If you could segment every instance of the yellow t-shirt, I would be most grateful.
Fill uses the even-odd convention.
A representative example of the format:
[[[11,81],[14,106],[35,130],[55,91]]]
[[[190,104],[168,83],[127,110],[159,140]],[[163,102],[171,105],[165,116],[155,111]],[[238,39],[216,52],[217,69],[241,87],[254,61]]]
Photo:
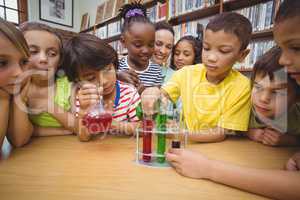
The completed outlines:
[[[185,67],[180,70],[175,72],[170,80],[162,88],[175,103],[180,96],[182,100],[182,106],[184,119],[188,129],[191,131],[203,130],[211,128],[220,127],[227,129],[238,131],[247,131],[250,112],[250,94],[251,88],[249,79],[236,70],[232,70],[223,81],[216,85],[207,81],[206,76],[206,69],[203,64],[199,64],[191,66]]]

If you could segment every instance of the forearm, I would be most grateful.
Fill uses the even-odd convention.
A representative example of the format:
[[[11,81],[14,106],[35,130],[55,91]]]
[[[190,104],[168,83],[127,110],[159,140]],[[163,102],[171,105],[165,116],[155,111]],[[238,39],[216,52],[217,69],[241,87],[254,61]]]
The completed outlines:
[[[13,146],[20,147],[28,143],[33,133],[33,126],[30,121],[28,117],[28,113],[23,109],[26,109],[25,103],[22,109],[17,103],[15,99],[14,102],[11,106],[10,114],[9,119],[9,124],[7,137],[10,142]]]
[[[62,125],[64,128],[70,132],[78,134],[79,132],[79,126],[78,118],[76,118],[74,114],[68,111],[63,110],[63,109],[58,106],[57,107],[55,104],[54,109],[55,107],[54,112],[51,112],[51,115],[57,119]]]
[[[258,194],[278,199],[287,199],[291,200],[295,199],[300,199],[300,195],[299,191],[300,185],[300,174],[297,172],[291,172],[280,170],[268,170],[247,168],[229,164],[218,161],[211,161],[212,163],[210,172],[207,174],[210,174],[208,178],[213,181]]]
[[[216,127],[218,128],[209,129],[201,131],[194,132],[190,132],[188,136],[188,137],[190,141],[199,142],[219,142],[223,141],[226,137],[226,135],[225,135],[227,131],[225,129]]]
[[[67,135],[71,135],[73,132],[64,128],[60,128],[44,127],[39,127],[35,126],[33,131],[33,135],[36,136],[54,136]]]

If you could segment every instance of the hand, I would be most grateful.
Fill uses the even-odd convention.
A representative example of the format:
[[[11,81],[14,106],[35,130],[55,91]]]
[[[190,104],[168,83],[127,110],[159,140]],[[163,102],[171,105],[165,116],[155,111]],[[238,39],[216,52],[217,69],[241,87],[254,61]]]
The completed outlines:
[[[287,162],[286,165],[286,169],[289,171],[300,171],[300,152],[295,153]]]
[[[262,139],[262,143],[266,145],[275,146],[281,145],[283,141],[283,136],[285,135],[273,129],[269,128],[265,128],[264,131],[264,133]]]
[[[209,179],[210,177],[212,166],[212,161],[207,158],[201,154],[200,154],[190,151],[182,149],[170,149],[168,153],[166,154],[166,158],[179,174],[192,178],[202,178]]]
[[[159,88],[155,87],[149,87],[145,89],[141,95],[141,99],[142,107],[144,113],[149,115],[153,115],[156,111],[155,110],[155,105],[156,101],[160,98],[161,94],[161,92]]]
[[[80,105],[80,109],[82,110],[86,110],[88,108],[92,105],[95,105],[98,101],[99,103],[99,95],[103,94],[102,93],[102,88],[98,88],[96,85],[89,83],[85,83],[87,84],[83,84],[78,92],[78,96]]]
[[[250,128],[248,131],[247,136],[252,140],[258,142],[262,142],[263,137],[265,130],[261,128]]]
[[[140,81],[138,75],[135,71],[131,70],[126,70],[128,71],[123,71],[117,72],[118,81],[119,80],[120,80],[127,83],[134,85],[137,89],[140,84]]]

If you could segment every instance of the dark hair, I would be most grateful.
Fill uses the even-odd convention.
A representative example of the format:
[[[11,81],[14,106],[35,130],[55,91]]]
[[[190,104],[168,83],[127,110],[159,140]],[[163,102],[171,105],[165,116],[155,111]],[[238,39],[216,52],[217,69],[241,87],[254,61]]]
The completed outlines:
[[[225,12],[227,13],[222,13],[218,15],[211,20],[209,22],[205,30],[211,30],[214,32],[221,31],[219,30],[224,30],[225,33],[230,33],[236,35],[240,42],[241,42],[241,46],[240,50],[242,50],[246,49],[251,39],[252,31],[252,26],[250,22],[247,18],[240,14],[232,12]]]
[[[136,1],[131,3],[123,5],[120,9],[120,13],[119,14],[124,20],[123,27],[122,25],[121,32],[123,33],[129,29],[132,24],[137,22],[140,23],[145,23],[154,26],[152,22],[147,18],[147,11],[145,7],[139,2],[141,1]]]
[[[74,37],[67,42],[65,46],[64,51],[65,57],[63,66],[67,76],[70,81],[74,81],[79,78],[78,69],[87,67],[91,69],[100,70],[106,66],[113,63],[116,70],[118,66],[118,57],[117,53],[109,44],[95,36],[90,34],[84,33],[80,33],[79,35]]]
[[[284,70],[284,66],[283,66],[279,64],[279,60],[281,55],[281,50],[277,45],[269,50],[258,59],[254,65],[253,70],[252,76],[251,79],[253,85],[255,78],[258,74],[264,77],[267,76],[269,77],[270,81],[273,81],[275,76],[278,78],[282,79],[286,79],[287,77],[287,82],[292,84],[295,91],[299,94],[300,92],[300,87],[294,79],[293,79],[289,76],[287,76],[287,74]],[[278,72],[282,72],[283,73],[278,73]]]
[[[51,27],[45,24],[40,23],[36,22],[23,22],[19,27],[21,31],[23,34],[28,31],[44,31],[49,33],[52,34],[57,37],[59,41],[60,55],[60,64],[59,64],[60,66],[63,61],[64,56],[63,55],[63,43],[61,35]]]
[[[161,21],[155,24],[155,31],[162,30],[167,30],[172,33],[173,37],[175,35],[174,30],[172,26],[172,25],[165,21]]]
[[[181,38],[180,38],[174,46],[172,51],[170,67],[174,70],[177,70],[175,64],[174,65],[174,60],[175,50],[179,43],[183,41],[187,41],[188,42],[193,46],[193,50],[195,54],[195,58],[193,64],[201,63],[202,61],[201,54],[202,56],[202,41],[199,40],[194,37],[195,36],[187,35],[189,36],[185,36]]]
[[[276,14],[275,21],[276,23],[280,22],[289,18],[296,17],[300,17],[300,1],[298,0],[284,0],[280,5],[280,6]]]
[[[26,58],[29,58],[30,56],[29,49],[25,39],[23,35],[12,23],[8,22],[0,17],[0,34],[3,34]]]

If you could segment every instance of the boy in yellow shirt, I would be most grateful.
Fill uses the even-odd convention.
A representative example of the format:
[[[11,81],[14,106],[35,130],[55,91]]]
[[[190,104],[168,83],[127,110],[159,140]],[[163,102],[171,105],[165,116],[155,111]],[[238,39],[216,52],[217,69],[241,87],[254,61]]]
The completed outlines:
[[[164,85],[160,91],[156,88],[149,88],[142,94],[143,108],[144,112],[151,112],[155,101],[159,97],[159,93],[175,102],[180,96],[182,100],[182,110],[185,123],[189,131],[189,139],[193,141],[206,142],[216,142],[224,140],[227,133],[235,131],[247,131],[250,111],[250,92],[251,88],[249,79],[244,76],[240,73],[232,68],[235,63],[241,61],[248,55],[249,51],[247,47],[251,37],[252,29],[251,24],[247,18],[237,13],[224,13],[217,16],[208,23],[204,33],[202,57],[203,64],[199,64],[183,68],[175,73],[173,75],[169,82]]]

